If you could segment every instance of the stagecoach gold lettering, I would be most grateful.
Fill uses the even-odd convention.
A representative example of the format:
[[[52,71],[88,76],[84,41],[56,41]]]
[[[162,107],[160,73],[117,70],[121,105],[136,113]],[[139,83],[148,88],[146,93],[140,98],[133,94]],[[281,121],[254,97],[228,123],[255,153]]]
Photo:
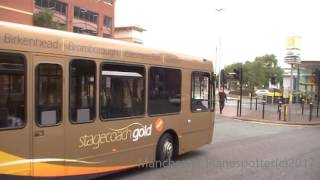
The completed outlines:
[[[26,46],[30,46],[43,48],[58,49],[58,40],[56,41],[45,40],[32,38],[29,38],[18,35],[13,35],[8,33],[5,33],[4,37],[3,35],[3,43],[10,44]]]
[[[67,50],[79,52],[86,53],[90,53],[102,55],[106,56],[110,56],[114,57],[117,56],[121,56],[121,52],[119,50],[104,48],[91,46],[85,45],[80,45],[76,44],[73,42],[68,42],[65,47],[66,47]]]
[[[103,133],[91,135],[84,135],[79,138],[79,142],[80,142],[79,148],[83,148],[90,147],[93,149],[98,149],[102,145],[108,143],[119,142],[126,141],[130,139],[135,142],[144,137],[150,136],[152,132],[152,123],[148,126],[139,124],[140,128],[131,129],[130,127],[133,125],[130,125],[124,128],[120,129],[110,129],[110,132]]]
[[[151,134],[152,129],[152,125],[148,126],[150,127],[145,126],[144,128],[136,129],[134,130],[132,136],[133,134],[133,141],[138,141],[139,139],[140,138],[146,136],[150,136]]]

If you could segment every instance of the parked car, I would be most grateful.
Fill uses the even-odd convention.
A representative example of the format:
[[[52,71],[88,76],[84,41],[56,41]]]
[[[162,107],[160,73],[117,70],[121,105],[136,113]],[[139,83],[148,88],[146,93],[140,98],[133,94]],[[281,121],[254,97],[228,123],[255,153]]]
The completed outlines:
[[[266,96],[270,96],[281,97],[282,95],[282,94],[281,90],[277,89],[272,89],[272,88],[268,90],[270,92],[266,94]]]
[[[259,89],[255,92],[256,96],[257,96],[261,97],[270,93],[270,91],[266,89]]]

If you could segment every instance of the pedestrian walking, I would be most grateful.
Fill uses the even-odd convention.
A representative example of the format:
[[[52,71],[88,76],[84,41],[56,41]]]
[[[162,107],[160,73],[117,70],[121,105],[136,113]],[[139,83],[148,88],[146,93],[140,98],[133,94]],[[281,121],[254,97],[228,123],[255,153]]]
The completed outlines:
[[[224,91],[222,90],[224,89],[220,89],[219,94],[219,101],[220,113],[221,115],[225,104],[225,102],[227,98],[227,97]]]

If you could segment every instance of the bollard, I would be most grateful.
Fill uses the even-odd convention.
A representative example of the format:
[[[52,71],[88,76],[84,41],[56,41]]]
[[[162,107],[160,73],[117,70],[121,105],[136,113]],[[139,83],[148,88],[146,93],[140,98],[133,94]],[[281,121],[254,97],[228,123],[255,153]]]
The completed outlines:
[[[282,102],[280,101],[278,101],[278,114],[279,112],[278,120],[281,120],[281,108]]]
[[[287,105],[284,105],[284,121],[287,121]]]
[[[240,100],[237,100],[237,118],[239,115],[239,110]]]
[[[309,116],[309,121],[313,120],[312,119],[312,110],[313,106],[311,102],[310,105],[310,109],[309,113],[310,111]]]
[[[318,100],[317,107],[317,119],[319,116],[319,102]]]
[[[304,115],[304,100],[303,98],[301,102],[302,104],[301,103],[302,110],[302,115]]]
[[[256,100],[255,109],[257,112],[257,104],[258,98],[256,96]]]
[[[250,110],[252,110],[252,92],[250,95]]]
[[[264,119],[264,114],[265,106],[265,102],[263,100],[262,107],[263,105],[262,110],[262,119]]]

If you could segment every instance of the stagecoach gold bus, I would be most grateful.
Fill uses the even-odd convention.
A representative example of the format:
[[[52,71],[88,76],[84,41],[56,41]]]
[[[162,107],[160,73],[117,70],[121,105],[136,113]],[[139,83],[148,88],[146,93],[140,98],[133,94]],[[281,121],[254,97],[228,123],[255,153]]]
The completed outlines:
[[[185,153],[206,144],[211,143],[214,123],[214,90],[213,67],[212,62],[199,58],[146,48],[140,45],[86,35],[10,23],[0,21],[0,175],[0,179],[17,177],[29,179],[38,178],[71,178],[105,174],[138,166],[152,162],[165,162],[171,160],[178,155]]]

